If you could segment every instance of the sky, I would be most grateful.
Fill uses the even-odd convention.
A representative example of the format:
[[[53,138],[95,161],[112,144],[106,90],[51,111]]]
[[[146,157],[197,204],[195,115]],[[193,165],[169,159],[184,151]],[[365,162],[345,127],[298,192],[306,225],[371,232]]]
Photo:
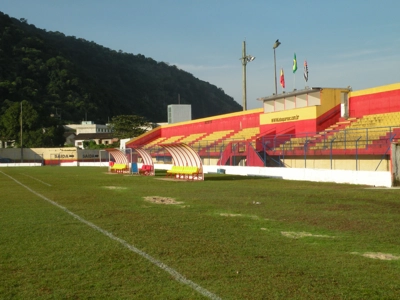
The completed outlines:
[[[354,91],[400,82],[400,0],[283,0],[279,1],[263,0],[66,0],[0,0],[0,11],[16,19],[25,18],[29,24],[48,31],[59,31],[66,35],[85,39],[114,50],[143,55],[159,62],[164,62],[190,73],[195,77],[218,87],[240,104],[243,105],[243,68],[241,59],[243,42],[246,41],[246,55],[253,55],[256,59],[246,64],[247,109],[262,108],[262,102],[258,98],[270,96],[275,92],[274,42],[278,39],[282,43],[275,50],[278,94],[311,87],[351,87]],[[308,64],[308,83],[303,79],[303,64],[306,59]],[[284,72],[286,87],[282,88],[278,79],[282,68]],[[296,54],[298,69],[294,74],[292,70],[294,54]]]

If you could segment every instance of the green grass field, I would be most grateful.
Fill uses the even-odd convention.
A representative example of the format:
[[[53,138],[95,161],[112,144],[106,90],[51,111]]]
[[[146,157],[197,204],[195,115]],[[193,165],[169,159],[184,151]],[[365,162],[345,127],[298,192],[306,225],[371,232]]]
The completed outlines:
[[[363,186],[291,181],[266,178],[208,174],[202,182],[167,181],[161,171],[154,177],[108,174],[106,168],[86,167],[38,167],[34,168],[0,168],[0,299],[273,299],[400,299],[400,189],[376,189]]]

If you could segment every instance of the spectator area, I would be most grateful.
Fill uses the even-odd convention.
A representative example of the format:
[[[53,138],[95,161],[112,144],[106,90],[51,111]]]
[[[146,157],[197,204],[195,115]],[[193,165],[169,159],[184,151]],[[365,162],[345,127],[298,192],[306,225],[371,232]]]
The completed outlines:
[[[255,166],[266,165],[265,156],[278,157],[283,155],[304,156],[305,152],[309,155],[352,155],[356,154],[371,155],[387,155],[389,143],[398,141],[400,137],[400,84],[393,84],[354,92],[348,89],[316,88],[263,98],[264,104],[263,108],[228,114],[161,126],[129,141],[127,147],[140,147],[151,153],[153,160],[164,151],[166,144],[186,144],[198,154],[203,162],[207,160],[216,163],[224,153],[224,161],[231,163],[245,159],[247,166]],[[258,153],[259,158],[265,158],[262,163],[253,153]]]

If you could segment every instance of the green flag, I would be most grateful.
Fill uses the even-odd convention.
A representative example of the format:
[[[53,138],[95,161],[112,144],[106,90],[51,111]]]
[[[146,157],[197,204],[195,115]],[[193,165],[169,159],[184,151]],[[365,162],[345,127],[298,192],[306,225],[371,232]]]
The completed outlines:
[[[297,70],[297,62],[296,55],[294,52],[293,67],[293,72],[294,74]]]

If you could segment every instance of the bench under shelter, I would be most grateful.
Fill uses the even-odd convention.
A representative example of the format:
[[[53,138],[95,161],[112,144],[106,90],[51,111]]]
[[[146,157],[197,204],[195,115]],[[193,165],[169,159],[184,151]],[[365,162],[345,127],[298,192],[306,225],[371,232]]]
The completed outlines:
[[[172,178],[184,180],[204,180],[204,174],[202,161],[198,153],[192,148],[188,145],[184,143],[172,143],[170,144],[161,144],[160,146],[167,150],[171,154],[173,161],[173,165],[171,169],[167,171],[167,176]]]

